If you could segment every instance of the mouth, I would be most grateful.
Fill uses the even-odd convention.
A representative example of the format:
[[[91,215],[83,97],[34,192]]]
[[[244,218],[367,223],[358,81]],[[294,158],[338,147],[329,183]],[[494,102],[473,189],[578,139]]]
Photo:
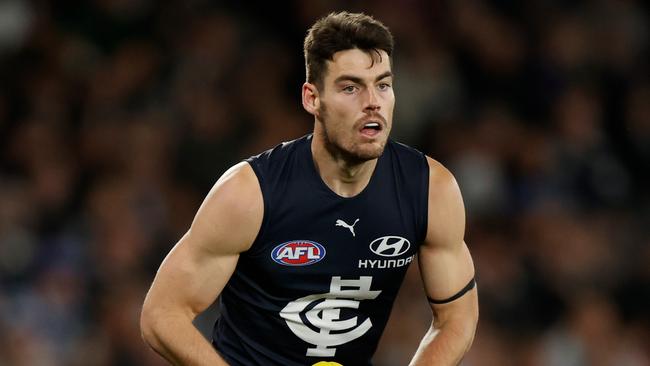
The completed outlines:
[[[365,136],[368,137],[374,137],[378,135],[383,129],[383,124],[378,121],[368,121],[364,123],[363,123],[360,129],[360,133]]]

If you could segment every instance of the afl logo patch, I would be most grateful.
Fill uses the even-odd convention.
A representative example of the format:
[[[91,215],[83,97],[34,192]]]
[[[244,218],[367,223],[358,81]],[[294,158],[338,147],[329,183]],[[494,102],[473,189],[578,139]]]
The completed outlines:
[[[292,241],[286,242],[275,247],[271,253],[271,257],[276,263],[287,266],[304,266],[316,263],[322,260],[325,256],[326,252],[324,247],[320,244],[312,241],[304,240],[296,240]]]
[[[380,256],[389,257],[393,257],[401,255],[407,252],[410,247],[410,242],[405,238],[397,236],[385,236],[376,239],[370,243],[370,250],[376,254]]]

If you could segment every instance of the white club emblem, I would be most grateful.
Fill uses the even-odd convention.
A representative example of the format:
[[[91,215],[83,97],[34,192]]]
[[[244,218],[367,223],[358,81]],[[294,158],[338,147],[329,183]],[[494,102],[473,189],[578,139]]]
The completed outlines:
[[[322,294],[316,294],[303,297],[289,303],[281,310],[280,315],[294,334],[306,342],[316,346],[307,348],[306,356],[321,357],[334,357],[337,349],[332,347],[347,343],[362,336],[372,327],[371,319],[365,319],[360,325],[357,316],[347,319],[340,319],[341,308],[358,309],[361,300],[375,299],[382,291],[370,291],[372,276],[362,276],[357,280],[342,280],[340,276],[334,276],[331,281],[330,292]],[[304,312],[305,323],[301,316]]]
[[[358,218],[357,218],[352,225],[347,224],[347,223],[340,219],[337,219],[336,224],[336,226],[341,226],[346,228],[349,229],[353,236],[354,238],[355,236],[354,227],[359,220]]]

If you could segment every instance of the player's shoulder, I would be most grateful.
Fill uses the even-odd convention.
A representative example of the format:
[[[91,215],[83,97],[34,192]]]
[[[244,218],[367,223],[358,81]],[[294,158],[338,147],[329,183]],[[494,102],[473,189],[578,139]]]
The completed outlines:
[[[402,162],[410,160],[425,166],[428,168],[429,178],[431,188],[436,188],[440,186],[452,185],[456,184],[455,176],[440,162],[427,155],[418,149],[400,142],[389,140],[388,145],[389,150],[396,154]]]
[[[426,158],[429,169],[429,201],[436,204],[460,206],[463,206],[461,192],[453,173],[440,162],[428,156]]]
[[[416,177],[420,177],[423,179],[416,179],[418,182],[426,178],[428,168],[426,160],[426,155],[418,149],[400,142],[389,139],[384,154],[390,156],[390,160],[392,160],[394,166],[398,167],[403,173],[408,175],[412,178]]]
[[[245,160],[251,167],[255,174],[261,186],[263,193],[267,194],[275,189],[279,185],[283,185],[300,161],[304,161],[305,157],[309,154],[311,141],[311,135],[306,135],[301,138],[281,143],[272,148]]]
[[[220,201],[226,203],[231,202],[234,206],[238,206],[238,202],[240,203],[246,200],[255,199],[255,193],[260,191],[257,178],[251,165],[247,161],[243,161],[228,169],[217,181],[213,186],[207,197],[209,200],[217,195]]]
[[[451,171],[440,162],[436,160],[429,156],[426,156],[427,164],[429,168],[429,174],[430,182],[436,186],[441,185],[456,184],[455,178]]]
[[[246,162],[240,162],[229,169],[219,178],[205,198],[198,210],[193,221],[189,234],[195,240],[205,243],[207,247],[224,249],[225,248],[231,253],[239,253],[248,249],[260,227],[264,210],[258,182],[250,165]]]
[[[387,146],[389,150],[397,154],[407,158],[420,159],[424,159],[425,154],[416,148],[395,140],[389,139]]]
[[[252,156],[245,160],[254,166],[264,164],[270,164],[282,160],[293,153],[303,145],[311,143],[312,135],[310,134],[296,139],[282,142],[271,148],[253,156]]]

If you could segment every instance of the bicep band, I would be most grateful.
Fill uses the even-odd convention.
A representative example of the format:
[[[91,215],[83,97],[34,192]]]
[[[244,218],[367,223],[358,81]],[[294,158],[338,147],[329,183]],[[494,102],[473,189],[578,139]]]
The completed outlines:
[[[433,304],[443,304],[451,302],[461,297],[467,292],[474,288],[476,284],[475,278],[472,278],[466,286],[457,293],[454,295],[446,299],[442,300],[435,300],[427,296],[428,301]]]

